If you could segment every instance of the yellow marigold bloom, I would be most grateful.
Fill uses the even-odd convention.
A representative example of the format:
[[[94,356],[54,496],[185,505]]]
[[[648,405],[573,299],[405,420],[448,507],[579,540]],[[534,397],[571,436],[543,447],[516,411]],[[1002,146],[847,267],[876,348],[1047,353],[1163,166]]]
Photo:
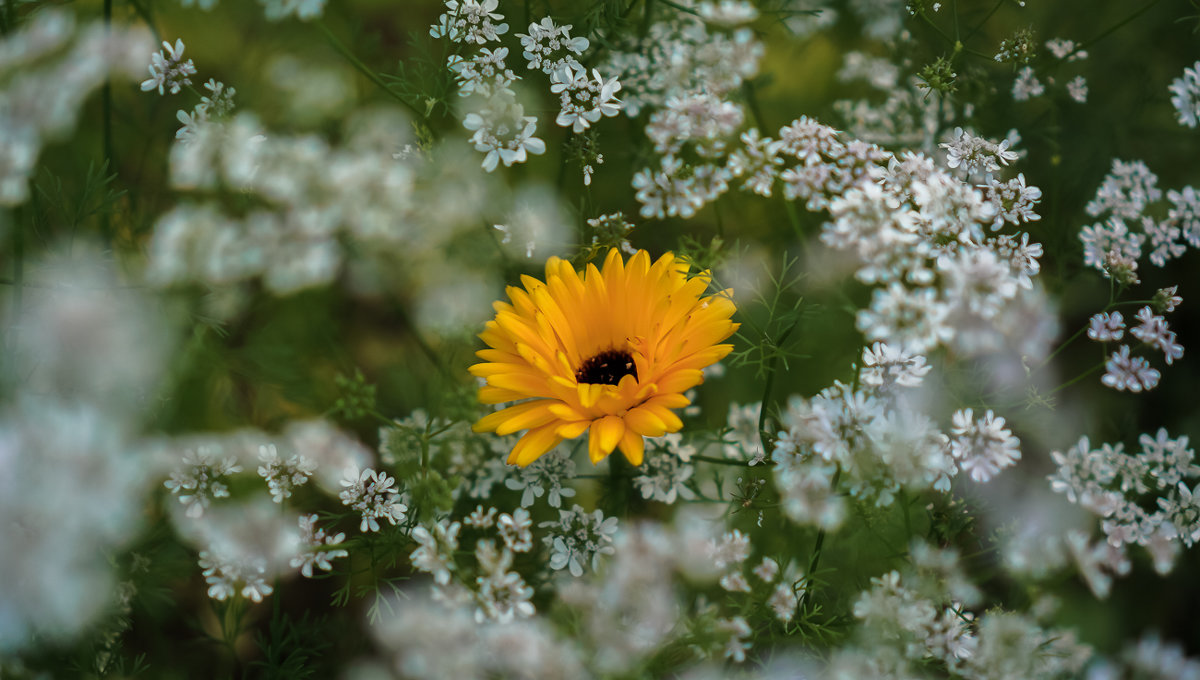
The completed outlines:
[[[479,419],[473,430],[505,435],[527,430],[508,456],[508,463],[526,466],[561,442],[589,432],[588,452],[594,464],[618,447],[634,466],[643,462],[644,436],[655,437],[681,429],[682,423],[673,411],[691,403],[682,393],[704,381],[701,369],[720,360],[732,350],[731,344],[719,344],[739,327],[729,319],[735,310],[728,291],[703,298],[711,278],[707,271],[688,280],[686,263],[668,252],[652,264],[648,253],[640,250],[625,264],[618,250],[611,249],[600,271],[591,263],[581,276],[568,262],[553,256],[546,264],[546,282],[523,275],[523,289],[511,285],[507,290],[511,303],[495,302],[496,316],[479,335],[489,347],[476,353],[484,361],[469,368],[471,373],[488,381],[478,394],[482,403],[520,402]]]

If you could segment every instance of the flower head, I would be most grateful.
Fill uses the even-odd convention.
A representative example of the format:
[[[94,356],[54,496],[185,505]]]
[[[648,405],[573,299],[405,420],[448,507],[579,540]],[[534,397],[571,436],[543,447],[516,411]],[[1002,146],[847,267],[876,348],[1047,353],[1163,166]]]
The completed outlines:
[[[710,278],[707,271],[688,279],[686,262],[668,253],[652,263],[647,251],[639,251],[625,264],[618,249],[611,249],[601,269],[590,263],[582,275],[563,259],[551,258],[546,264],[546,282],[524,276],[524,288],[508,287],[511,303],[495,302],[497,313],[480,336],[489,347],[476,353],[484,361],[471,367],[471,373],[488,381],[478,395],[483,403],[519,402],[482,418],[473,429],[504,435],[526,430],[507,460],[524,467],[563,441],[589,432],[589,457],[596,463],[618,447],[633,465],[643,462],[644,436],[655,437],[681,429],[682,423],[673,411],[691,403],[683,393],[703,381],[702,369],[728,355],[733,345],[719,344],[738,328],[730,319],[735,307],[727,292],[704,297]]]

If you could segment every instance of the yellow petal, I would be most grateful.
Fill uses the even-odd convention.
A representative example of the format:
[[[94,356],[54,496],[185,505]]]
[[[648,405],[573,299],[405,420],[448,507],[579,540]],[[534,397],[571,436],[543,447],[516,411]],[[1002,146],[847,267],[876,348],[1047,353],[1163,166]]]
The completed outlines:
[[[594,464],[612,452],[619,442],[626,429],[624,421],[620,417],[610,415],[593,422],[590,429],[589,444],[589,456]]]
[[[550,450],[564,439],[556,434],[557,425],[554,423],[530,430],[517,442],[507,460],[508,464],[514,464],[525,467]]]
[[[628,461],[633,465],[637,466],[642,464],[644,455],[644,440],[642,436],[630,429],[626,429],[619,443],[620,449]]]

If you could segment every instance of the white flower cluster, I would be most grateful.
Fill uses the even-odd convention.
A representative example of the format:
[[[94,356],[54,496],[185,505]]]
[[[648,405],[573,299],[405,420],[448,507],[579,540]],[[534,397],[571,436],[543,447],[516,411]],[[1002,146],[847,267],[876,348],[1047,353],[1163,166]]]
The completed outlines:
[[[490,173],[502,162],[506,167],[527,161],[528,156],[545,153],[545,142],[536,136],[537,117],[527,116],[510,85],[520,78],[505,63],[510,50],[497,44],[508,28],[495,0],[445,0],[447,10],[430,30],[430,35],[478,49],[465,56],[458,51],[449,57],[448,66],[457,76],[460,96],[477,95],[480,104],[463,119],[463,124],[472,134],[471,140],[476,150],[485,153],[483,168]],[[550,92],[559,95],[561,104],[556,123],[579,134],[604,117],[612,117],[619,113],[622,104],[614,95],[622,87],[616,78],[605,79],[597,69],[587,70],[577,59],[590,45],[586,37],[570,37],[571,25],[556,25],[549,16],[530,25],[528,34],[519,34],[528,69],[550,75]],[[590,184],[590,171],[584,177]]]
[[[911,677],[926,663],[944,664],[954,676],[976,680],[995,678],[1038,678],[1065,677],[1079,672],[1090,658],[1093,650],[1077,641],[1070,631],[1044,629],[1024,615],[995,609],[977,617],[969,608],[977,602],[978,591],[955,588],[952,584],[965,582],[954,554],[918,546],[914,546],[915,573],[902,576],[897,570],[871,580],[872,588],[861,594],[852,611],[863,624],[858,633],[862,650],[849,647],[836,651],[829,670],[832,677]],[[875,660],[874,671],[862,674],[865,653]]]
[[[466,525],[477,530],[495,529],[503,545],[498,548],[495,539],[479,538],[475,545],[475,577],[472,583],[452,582],[452,574],[464,573],[464,568],[456,554],[462,524],[444,519],[432,525],[430,529],[417,526],[412,535],[419,545],[411,555],[413,566],[434,576],[434,597],[450,605],[474,604],[476,622],[481,623],[488,621],[507,623],[519,618],[529,618],[536,613],[531,601],[533,591],[520,574],[512,569],[515,554],[529,551],[533,548],[532,521],[528,512],[521,508],[510,514],[500,514],[497,520],[497,509],[479,507],[466,519]]]
[[[559,591],[562,599],[576,615],[586,633],[577,637],[590,647],[590,658],[603,676],[618,676],[640,667],[666,644],[685,633],[686,628],[680,624],[684,612],[677,597],[678,577],[683,574],[693,581],[707,582],[714,576],[710,557],[712,521],[684,510],[670,526],[647,520],[623,525],[613,540],[614,556],[594,577],[567,580]]]
[[[469,159],[441,149],[399,160],[392,156],[406,126],[403,117],[391,111],[374,110],[346,119],[342,145],[334,146],[317,135],[267,135],[253,114],[240,113],[227,120],[216,117],[194,120],[190,132],[177,139],[171,150],[171,181],[173,188],[194,194],[159,218],[149,245],[148,281],[159,286],[205,283],[236,292],[237,285],[260,278],[270,292],[282,295],[333,282],[347,265],[357,268],[356,286],[363,292],[381,284],[383,277],[403,274],[410,281],[438,281],[430,272],[445,272],[447,245],[469,225],[475,225],[488,201],[489,188],[481,174],[469,167]],[[249,209],[232,214],[226,204],[205,197],[222,190],[236,191],[252,201]],[[450,315],[475,297],[461,294],[454,305],[439,304],[439,314]],[[346,261],[349,249],[361,255]],[[407,267],[395,267],[396,260],[407,263]]]
[[[938,145],[947,151],[946,166],[952,169],[959,169],[962,175],[980,175],[994,173],[1018,159],[1020,154],[1009,149],[1012,143],[1008,138],[997,143],[983,137],[977,136],[961,128],[956,128],[951,142]]]
[[[272,580],[292,567],[292,562],[309,551],[302,537],[303,524],[294,516],[281,514],[275,504],[263,502],[251,502],[239,505],[228,505],[213,509],[201,519],[176,517],[176,528],[184,538],[199,548],[199,564],[208,586],[208,595],[215,600],[223,601],[237,594],[257,603],[273,592]]]
[[[538,23],[530,24],[527,34],[516,34],[521,41],[523,49],[523,55],[531,70],[539,70],[548,76],[563,68],[571,68],[580,65],[577,58],[583,55],[591,44],[586,37],[570,37],[571,25],[556,25],[551,17],[545,17]]]
[[[1041,320],[1024,317],[1040,313],[1032,280],[1040,270],[1041,246],[1023,233],[990,236],[988,228],[1039,220],[1033,209],[1042,192],[1025,184],[1023,175],[1003,183],[989,176],[986,194],[947,173],[922,154],[905,153],[901,158],[860,140],[843,141],[838,132],[805,116],[782,128],[777,141],[750,130],[740,136],[743,146],[727,154],[724,164],[707,162],[686,167],[677,152],[679,139],[687,139],[695,157],[720,156],[729,130],[711,132],[723,117],[713,111],[725,105],[717,99],[698,97],[708,111],[703,125],[693,125],[689,116],[670,119],[660,110],[646,128],[665,154],[658,169],[642,169],[632,181],[645,217],[689,216],[727,190],[732,179],[744,176],[743,189],[770,196],[775,179],[782,181],[786,200],[803,200],[809,210],[828,209],[831,219],[822,227],[821,240],[830,247],[855,253],[861,265],[855,275],[864,282],[889,284],[874,291],[871,305],[858,313],[858,327],[870,341],[885,340],[923,353],[942,343],[971,354],[1012,342],[1015,325],[1038,325]],[[950,144],[950,164],[969,167],[971,174],[992,173],[1018,156],[1009,150],[1010,138],[997,144],[959,131],[958,141]]]
[[[765,603],[779,621],[786,623],[792,621],[801,594],[805,588],[803,576],[792,566],[780,577],[780,568],[776,561],[768,557],[763,557],[762,561],[751,569],[750,573],[760,585],[770,588],[770,595],[765,597]],[[747,575],[744,568],[750,555],[751,547],[748,536],[735,529],[717,540],[711,541],[709,551],[715,566],[724,572],[719,579],[719,585],[725,590],[732,593],[745,593],[753,597],[755,589]]]
[[[230,497],[228,484],[232,477],[257,463],[257,473],[265,481],[275,503],[281,503],[292,495],[293,490],[313,479],[328,493],[335,493],[340,489],[339,480],[344,469],[357,466],[369,459],[369,454],[362,445],[343,434],[324,420],[290,422],[279,437],[272,437],[256,430],[245,430],[226,435],[216,435],[162,441],[158,447],[173,468],[163,485],[184,505],[186,517],[200,519],[215,500]],[[182,459],[176,459],[176,451],[183,448]]]
[[[1184,69],[1182,76],[1173,80],[1168,87],[1171,97],[1171,104],[1175,109],[1180,124],[1194,129],[1200,122],[1200,60],[1188,68]]]
[[[177,111],[176,116],[182,126],[176,133],[176,138],[185,144],[193,142],[199,133],[200,127],[212,119],[226,118],[234,109],[233,99],[237,90],[211,78],[203,84],[209,94],[202,97],[200,102],[196,104],[190,112],[182,110]]]
[[[151,55],[151,62],[148,68],[151,77],[141,83],[141,90],[146,91],[157,90],[160,95],[165,94],[164,89],[172,94],[177,94],[183,87],[192,84],[189,76],[197,74],[196,68],[191,58],[184,62],[183,57],[185,47],[182,39],[177,39],[174,45],[166,41],[162,43],[163,49]]]
[[[575,489],[567,485],[575,473],[575,463],[561,451],[556,450],[542,456],[526,467],[509,470],[516,474],[505,479],[505,487],[515,491],[522,491],[521,508],[532,506],[536,499],[546,495],[548,505],[555,508],[561,507],[563,498],[573,498],[576,494]]]
[[[888,148],[920,150],[929,154],[937,148],[938,134],[945,126],[953,122],[958,115],[951,99],[940,95],[936,90],[929,90],[924,82],[912,76],[901,86],[897,86],[900,76],[893,65],[891,72],[884,68],[885,60],[863,62],[852,53],[844,60],[842,72],[868,81],[873,87],[883,90],[885,97],[881,103],[877,98],[834,101],[833,108],[848,136]],[[881,70],[866,71],[867,66],[875,67]]]
[[[407,516],[408,506],[400,500],[400,495],[395,485],[397,480],[383,472],[368,468],[360,470],[355,466],[345,470],[345,476],[341,483],[344,489],[339,495],[343,504],[361,514],[360,532],[378,532],[381,527],[379,520],[384,519],[394,526],[403,522]]]
[[[265,17],[272,21],[279,21],[292,15],[302,20],[317,18],[322,14],[326,0],[259,0],[259,4],[263,6]],[[179,0],[181,5],[185,7],[196,6],[205,11],[213,9],[217,4],[218,0]]]
[[[601,67],[602,72],[615,74],[623,85],[625,113],[634,118],[644,109],[661,109],[670,98],[705,93],[721,99],[740,88],[743,82],[757,74],[764,48],[750,28],[741,28],[728,32],[710,32],[701,18],[689,13],[672,12],[669,20],[653,22],[644,38],[627,37],[628,51],[613,50]]]
[[[336,547],[344,541],[345,535],[342,531],[334,535],[326,534],[325,530],[316,526],[318,515],[309,513],[299,518],[300,535],[303,552],[293,557],[288,564],[294,568],[299,568],[302,575],[307,578],[313,578],[313,567],[325,571],[332,571],[332,560],[349,556],[349,551]]]
[[[590,76],[585,68],[576,62],[557,69],[551,73],[551,92],[560,95],[560,111],[555,122],[562,127],[570,127],[573,133],[580,133],[604,117],[615,117],[620,111],[620,102],[614,94],[622,88],[616,78],[605,79],[597,69],[593,69]]]
[[[697,496],[687,483],[692,479],[695,469],[689,459],[696,452],[693,446],[682,443],[682,436],[678,433],[671,433],[663,436],[655,445],[656,455],[648,455],[633,477],[633,482],[644,499],[652,500],[672,505],[678,500],[693,500]]]
[[[1106,361],[1106,371],[1100,380],[1104,385],[1120,391],[1139,392],[1157,387],[1161,375],[1145,358],[1132,356],[1129,345],[1121,345]],[[1143,306],[1137,314],[1138,325],[1130,331],[1130,335],[1140,341],[1149,349],[1161,351],[1168,366],[1184,354],[1184,347],[1176,342],[1176,333],[1170,330],[1164,316],[1154,314],[1151,306]],[[1088,337],[1099,342],[1117,341],[1123,337],[1125,327],[1122,315],[1118,312],[1095,314],[1089,322]],[[1171,299],[1177,299],[1172,286],[1169,295]]]
[[[780,420],[785,429],[778,434],[772,454],[776,487],[780,490],[782,508],[793,521],[826,529],[838,528],[846,511],[844,499],[838,496],[838,487],[845,487],[853,497],[883,506],[890,505],[900,488],[949,490],[951,479],[961,471],[977,482],[986,482],[1021,458],[1020,443],[1001,418],[988,409],[980,418],[969,408],[955,411],[948,435],[937,428],[927,417],[904,406],[897,388],[918,386],[929,369],[923,357],[909,349],[895,349],[884,343],[863,349],[862,389],[855,390],[839,381],[810,399],[793,397]]]
[[[593,571],[599,568],[601,556],[614,554],[613,537],[617,529],[617,517],[605,517],[600,508],[589,513],[577,504],[569,510],[559,510],[559,520],[539,523],[539,527],[549,529],[542,540],[551,551],[549,566],[555,570],[567,569],[576,578],[580,577],[589,566]]]
[[[145,54],[151,50],[150,37],[143,31],[108,26],[98,21],[86,27],[77,28],[71,15],[55,10],[34,12],[20,28],[6,35],[0,44],[0,99],[4,103],[0,118],[0,206],[19,205],[29,198],[30,181],[43,146],[60,138],[74,127],[83,104],[89,95],[112,76],[131,80],[145,70]]]
[[[1105,444],[1093,450],[1087,437],[1082,437],[1077,444],[1064,452],[1054,451],[1052,457],[1058,469],[1049,479],[1053,490],[1097,516],[1109,546],[1118,550],[1123,557],[1127,545],[1140,544],[1151,553],[1157,570],[1164,574],[1171,571],[1181,543],[1189,547],[1200,539],[1200,465],[1196,464],[1187,437],[1171,439],[1164,428],[1153,437],[1145,433],[1139,437],[1140,450],[1135,454],[1126,453],[1122,444]]]
[[[393,600],[386,600],[380,611],[390,612],[371,627],[380,647],[391,654],[390,667],[406,678],[417,680],[444,680],[448,678],[524,677],[531,678],[589,678],[574,640],[560,638],[549,624],[541,620],[515,620],[504,623],[490,621],[478,622],[469,603],[448,603],[435,601],[426,596],[405,593]],[[448,653],[445,644],[452,640],[456,643],[453,651]]]
[[[795,522],[836,529],[845,513],[845,500],[836,494],[834,478],[840,469],[842,476],[837,484],[846,487],[855,498],[872,500],[879,506],[890,505],[901,486],[919,489],[948,489],[950,479],[958,470],[947,437],[924,415],[905,409],[897,409],[886,399],[872,391],[856,390],[838,381],[811,399],[792,398],[782,417],[784,429],[778,435],[771,459],[775,462],[775,483],[780,490],[784,512]]]
[[[294,454],[285,460],[280,457],[277,448],[273,443],[260,446],[258,459],[261,463],[257,470],[258,474],[266,480],[274,502],[281,503],[292,495],[292,490],[307,483],[317,467],[316,462],[299,453]]]
[[[1106,221],[1083,227],[1079,237],[1084,247],[1084,263],[1099,270],[1106,276],[1124,284],[1138,284],[1138,262],[1143,253],[1143,246],[1149,241],[1149,260],[1154,266],[1162,267],[1170,260],[1182,256],[1189,246],[1200,249],[1200,198],[1193,187],[1187,186],[1178,191],[1171,189],[1166,192],[1167,206],[1164,217],[1158,203],[1165,195],[1157,185],[1158,177],[1141,161],[1126,162],[1119,159],[1113,159],[1111,171],[1103,180],[1095,196],[1086,206],[1087,213],[1095,218],[1109,215]],[[1141,232],[1131,230],[1130,223],[1140,225]]]
[[[186,451],[181,462],[182,467],[173,471],[163,485],[180,500],[186,509],[186,515],[191,518],[201,518],[214,499],[229,497],[229,491],[224,479],[243,470],[236,456],[225,456],[220,448],[210,445],[199,445]]]

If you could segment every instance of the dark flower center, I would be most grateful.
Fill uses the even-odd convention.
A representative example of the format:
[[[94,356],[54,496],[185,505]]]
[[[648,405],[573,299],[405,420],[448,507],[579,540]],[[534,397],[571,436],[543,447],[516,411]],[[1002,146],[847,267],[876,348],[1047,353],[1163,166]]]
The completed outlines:
[[[637,379],[637,373],[634,360],[631,354],[625,351],[607,350],[588,358],[576,372],[577,381],[583,383],[617,385],[623,376],[632,375]]]

